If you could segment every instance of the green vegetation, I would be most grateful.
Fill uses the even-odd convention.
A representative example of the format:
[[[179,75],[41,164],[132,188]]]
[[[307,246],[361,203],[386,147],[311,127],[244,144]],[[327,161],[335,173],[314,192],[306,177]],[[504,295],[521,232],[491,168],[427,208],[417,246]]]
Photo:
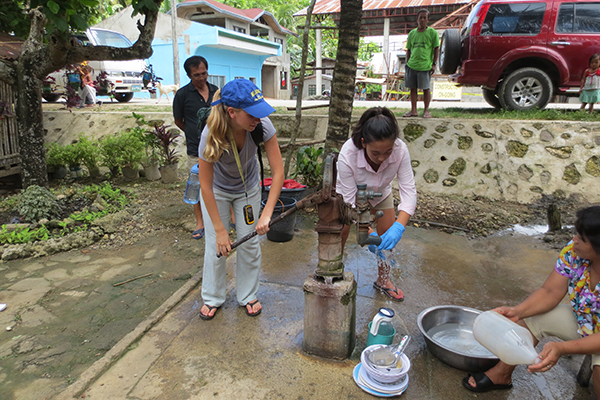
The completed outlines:
[[[323,177],[322,176],[322,171],[324,160],[321,156],[324,150],[323,148],[316,148],[312,146],[305,146],[298,149],[297,158],[296,169],[292,176],[295,179],[299,177],[302,183],[310,187],[317,187],[321,185]]]
[[[59,205],[54,195],[46,188],[35,185],[31,185],[22,193],[19,196],[17,209],[22,218],[26,221],[32,222],[36,222],[44,218],[50,219],[58,215]]]
[[[87,208],[70,214],[67,220],[53,222],[53,228],[45,225],[20,226],[10,231],[8,225],[2,225],[0,232],[0,244],[16,244],[47,240],[51,238],[63,236],[70,233],[88,230],[92,222],[104,216],[124,209],[130,202],[132,196],[125,193],[121,190],[112,188],[109,181],[99,185],[93,184],[84,187],[73,185],[67,190],[75,189],[76,193],[71,196],[73,200],[91,199],[102,202],[102,210],[94,211]],[[58,211],[62,209],[62,205],[48,189],[33,185],[20,195],[13,196],[3,199],[0,205],[0,211],[18,211],[24,221],[36,222],[43,218],[51,219],[58,216]],[[50,208],[53,212],[49,213]]]

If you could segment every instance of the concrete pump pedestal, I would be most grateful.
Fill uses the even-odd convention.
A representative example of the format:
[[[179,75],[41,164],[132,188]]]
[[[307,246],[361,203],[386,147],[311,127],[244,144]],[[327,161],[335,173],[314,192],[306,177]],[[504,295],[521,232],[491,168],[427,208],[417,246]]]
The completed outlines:
[[[350,356],[355,346],[356,295],[357,285],[351,272],[343,272],[343,278],[332,283],[325,283],[322,279],[309,276],[306,280],[303,287],[305,296],[304,311],[304,327],[303,350],[309,354],[332,359],[344,359]]]

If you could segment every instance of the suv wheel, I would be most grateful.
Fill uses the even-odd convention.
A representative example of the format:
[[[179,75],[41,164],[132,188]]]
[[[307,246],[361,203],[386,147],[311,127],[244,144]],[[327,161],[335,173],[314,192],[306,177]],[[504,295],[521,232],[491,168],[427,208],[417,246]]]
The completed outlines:
[[[488,104],[496,109],[500,109],[502,107],[498,98],[494,90],[483,88],[482,89],[483,93],[483,97],[484,99]]]
[[[129,102],[133,97],[133,93],[129,92],[130,93],[113,93],[114,98],[119,102]]]
[[[458,29],[447,29],[442,35],[439,58],[440,66],[440,72],[443,74],[453,74],[456,70],[460,63],[461,51],[461,46],[460,33]]]
[[[548,75],[544,72],[536,68],[522,68],[511,73],[501,84],[498,93],[498,100],[503,108],[509,110],[521,110],[542,109],[547,105],[551,98],[553,91],[553,85]]]
[[[56,94],[52,93],[53,94],[42,94],[42,96],[46,101],[51,103],[55,102],[60,98],[60,94]]]

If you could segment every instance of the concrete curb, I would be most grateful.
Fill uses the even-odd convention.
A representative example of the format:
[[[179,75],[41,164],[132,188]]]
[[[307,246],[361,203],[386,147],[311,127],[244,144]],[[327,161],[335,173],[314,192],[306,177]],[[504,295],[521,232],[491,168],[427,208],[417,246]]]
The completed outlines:
[[[63,391],[52,397],[54,400],[70,400],[74,398],[79,398],[91,384],[95,381],[126,353],[131,345],[140,338],[154,326],[190,292],[200,284],[202,277],[202,270],[197,273],[185,284],[171,296],[158,308],[132,331],[123,338],[108,351],[102,358],[98,360],[82,373],[76,382],[69,386]]]

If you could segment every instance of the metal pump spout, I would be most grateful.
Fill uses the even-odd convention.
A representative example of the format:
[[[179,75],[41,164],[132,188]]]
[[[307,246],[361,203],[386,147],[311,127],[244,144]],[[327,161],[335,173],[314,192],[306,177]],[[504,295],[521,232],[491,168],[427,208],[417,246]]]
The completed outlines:
[[[376,197],[381,197],[383,193],[377,193],[371,190],[367,190],[367,184],[357,184],[356,202],[355,200],[356,208],[356,215],[354,219],[358,222],[357,239],[357,243],[362,246],[367,245],[379,245],[381,242],[381,237],[374,235],[369,235],[368,230],[373,221],[373,217],[371,213],[371,204],[367,201]],[[376,213],[375,218],[379,218],[383,216],[383,212],[379,210]]]

